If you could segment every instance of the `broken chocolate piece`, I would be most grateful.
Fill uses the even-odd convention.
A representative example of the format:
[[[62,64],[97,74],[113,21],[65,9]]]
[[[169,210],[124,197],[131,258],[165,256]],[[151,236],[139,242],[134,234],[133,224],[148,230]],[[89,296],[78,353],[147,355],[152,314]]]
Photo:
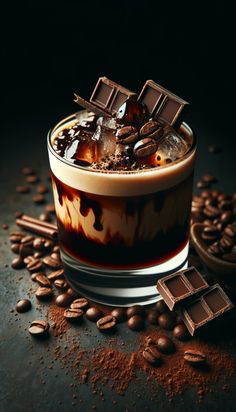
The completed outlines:
[[[193,266],[189,268],[175,273],[167,276],[157,281],[157,289],[163,298],[165,302],[168,306],[170,310],[173,310],[175,306],[187,298],[189,298],[203,290],[208,288],[208,284],[202,276]]]
[[[183,309],[181,313],[183,321],[188,329],[192,337],[196,331],[200,328],[206,325],[210,322],[222,315],[234,307],[233,303],[232,303],[219,284],[215,284],[199,297],[191,302],[190,304]]]
[[[139,101],[147,106],[150,116],[157,119],[161,122],[169,124],[174,127],[178,127],[181,123],[184,114],[189,105],[188,103],[174,94],[159,85],[152,80],[147,80],[140,93],[138,97],[138,101]]]
[[[129,90],[105,77],[99,77],[98,81],[90,98],[90,102],[94,105],[101,108],[110,114],[114,115],[118,110],[125,102],[127,100],[137,100],[137,94]]]
[[[74,101],[76,103],[82,107],[91,111],[97,115],[100,116],[112,117],[111,116],[107,111],[103,110],[91,103],[82,98],[78,95],[74,93],[75,98]]]

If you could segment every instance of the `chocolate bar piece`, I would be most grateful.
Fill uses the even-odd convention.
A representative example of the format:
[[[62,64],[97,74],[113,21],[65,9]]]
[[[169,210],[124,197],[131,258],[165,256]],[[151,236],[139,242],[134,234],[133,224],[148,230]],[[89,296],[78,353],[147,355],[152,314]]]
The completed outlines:
[[[86,109],[93,112],[94,113],[99,116],[104,116],[111,117],[111,115],[105,111],[99,108],[93,104],[80,97],[79,95],[75,94],[74,93],[75,98],[74,100],[77,104]]]
[[[222,315],[235,306],[233,304],[228,297],[222,289],[219,284],[215,284],[199,297],[195,299],[187,306],[183,309],[181,313],[183,321],[188,329],[192,337],[196,331],[216,318]]]
[[[167,276],[157,281],[157,289],[163,298],[168,307],[173,310],[175,306],[184,300],[191,297],[196,294],[205,289],[209,286],[202,276],[193,266],[189,268],[175,273]]]
[[[179,126],[187,109],[189,105],[188,103],[174,94],[159,85],[152,80],[147,80],[140,93],[138,97],[138,101],[139,101],[147,106],[150,116],[164,123],[177,127]]]
[[[113,116],[117,112],[120,107],[124,104],[127,99],[136,100],[137,98],[137,94],[112,81],[105,77],[99,77],[98,81],[90,98],[90,102],[96,106],[101,108]]]

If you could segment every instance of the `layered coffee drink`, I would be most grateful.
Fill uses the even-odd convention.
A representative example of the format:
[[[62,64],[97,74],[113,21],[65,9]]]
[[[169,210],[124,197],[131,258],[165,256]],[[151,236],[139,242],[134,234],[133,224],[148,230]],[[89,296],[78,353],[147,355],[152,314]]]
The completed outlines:
[[[69,282],[86,296],[101,302],[116,305],[128,305],[136,303],[150,303],[158,298],[157,292],[154,286],[158,277],[185,267],[187,260],[193,173],[195,154],[195,140],[190,128],[184,122],[174,128],[172,123],[150,114],[150,107],[135,97],[127,99],[114,109],[115,103],[109,111],[100,105],[82,110],[59,123],[49,134],[49,155],[52,174],[52,180],[60,243],[63,258]]]

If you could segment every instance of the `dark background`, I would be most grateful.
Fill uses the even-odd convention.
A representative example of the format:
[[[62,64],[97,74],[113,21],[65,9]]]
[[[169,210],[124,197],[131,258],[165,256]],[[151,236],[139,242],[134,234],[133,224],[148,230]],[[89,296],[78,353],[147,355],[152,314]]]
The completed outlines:
[[[26,139],[28,130],[42,131],[41,139],[43,145],[46,130],[64,115],[74,112],[77,108],[73,101],[73,92],[78,91],[85,99],[89,97],[98,77],[104,75],[138,92],[147,78],[151,78],[187,100],[192,104],[188,117],[195,128],[200,128],[214,140],[214,134],[220,135],[224,141],[233,140],[234,128],[233,124],[235,99],[232,89],[235,83],[235,67],[233,63],[235,44],[233,12],[228,2],[217,1],[201,2],[120,0],[116,1],[37,0],[11,3],[1,14],[2,39],[1,64],[4,95],[3,104],[6,114],[4,118],[14,129],[14,136],[17,142],[17,135],[24,127]]]

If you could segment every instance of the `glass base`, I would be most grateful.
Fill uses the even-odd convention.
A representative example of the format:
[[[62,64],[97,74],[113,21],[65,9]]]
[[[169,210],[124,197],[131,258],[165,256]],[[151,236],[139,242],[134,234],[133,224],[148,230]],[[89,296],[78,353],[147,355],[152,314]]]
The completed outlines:
[[[161,299],[160,295],[157,291],[156,286],[157,280],[165,276],[180,270],[187,268],[187,261],[189,244],[187,243],[185,247],[177,255],[165,262],[155,266],[144,269],[126,270],[110,270],[87,265],[72,258],[63,251],[61,253],[64,266],[66,279],[73,289],[83,296],[95,302],[111,306],[118,306],[125,307],[137,304],[144,305],[149,305],[154,303]]]

